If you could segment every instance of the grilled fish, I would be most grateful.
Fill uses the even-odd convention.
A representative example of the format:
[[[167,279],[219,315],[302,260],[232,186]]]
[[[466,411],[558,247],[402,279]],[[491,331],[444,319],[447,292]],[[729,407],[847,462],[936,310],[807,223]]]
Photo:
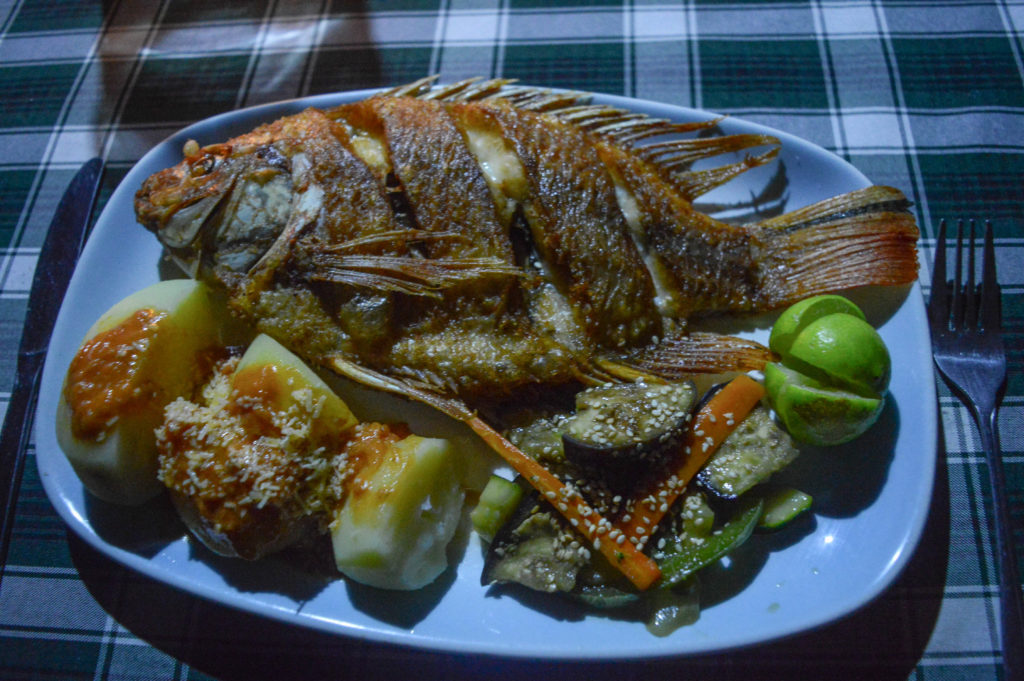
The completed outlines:
[[[764,347],[741,339],[686,332],[686,320],[696,315],[770,310],[818,293],[870,284],[899,285],[916,279],[916,226],[900,191],[876,186],[757,223],[735,227],[696,211],[693,199],[776,155],[779,142],[766,134],[681,138],[682,133],[708,131],[717,121],[678,125],[588,103],[583,95],[517,87],[504,80],[467,81],[443,87],[426,80],[330,110],[308,109],[217,145],[186,144],[184,161],[149,178],[136,195],[136,215],[188,274],[226,288],[235,308],[298,353],[360,380],[471,401],[508,396],[523,388],[641,372],[665,374],[758,368],[771,355]],[[701,172],[690,169],[695,159],[753,148],[767,149],[741,161]]]

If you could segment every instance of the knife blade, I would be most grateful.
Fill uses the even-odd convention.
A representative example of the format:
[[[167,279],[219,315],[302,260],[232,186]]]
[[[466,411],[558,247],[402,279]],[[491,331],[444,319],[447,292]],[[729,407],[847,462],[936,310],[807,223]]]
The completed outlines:
[[[38,258],[31,287],[23,332],[19,348],[16,376],[0,437],[0,529],[0,581],[5,574],[17,495],[21,480],[41,371],[56,318],[75,265],[79,256],[98,192],[103,168],[102,158],[94,158],[84,164],[74,177],[60,200]]]

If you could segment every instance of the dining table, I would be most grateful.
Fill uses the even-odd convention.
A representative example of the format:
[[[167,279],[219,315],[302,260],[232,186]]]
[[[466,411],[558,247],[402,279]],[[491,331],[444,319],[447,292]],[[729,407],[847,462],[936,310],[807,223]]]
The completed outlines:
[[[769,0],[352,0],[0,0],[0,409],[10,412],[20,337],[26,324],[29,290],[51,219],[68,182],[83,163],[98,155],[105,167],[93,223],[140,158],[185,127],[214,116],[311,96],[397,86],[430,76],[445,84],[472,77],[513,79],[521,84],[626,98],[766,126],[815,145],[872,182],[902,190],[919,227],[919,274],[904,294],[919,310],[927,299],[939,220],[990,220],[994,230],[1008,368],[998,419],[1016,557],[1024,562],[1024,121],[1024,0]],[[899,405],[902,413],[926,412],[925,425],[899,421],[892,428],[933,428],[912,453],[925,477],[921,521],[877,590],[831,619],[737,645],[673,652],[672,635],[663,639],[667,654],[521,655],[514,650],[438,645],[308,625],[225,602],[127,565],[85,538],[56,511],[38,467],[54,424],[41,418],[34,423],[19,484],[6,563],[0,565],[0,679],[18,679],[587,679],[1004,679],[992,494],[978,431],[967,408],[937,374],[925,376],[929,389]],[[114,249],[103,277],[116,278],[139,267],[129,248]],[[591,635],[592,618],[567,618],[559,624],[583,640]],[[856,479],[858,450],[836,471]],[[125,523],[146,524],[143,514],[125,510]],[[915,350],[932,370],[927,342]],[[870,540],[852,553],[871,553]]]

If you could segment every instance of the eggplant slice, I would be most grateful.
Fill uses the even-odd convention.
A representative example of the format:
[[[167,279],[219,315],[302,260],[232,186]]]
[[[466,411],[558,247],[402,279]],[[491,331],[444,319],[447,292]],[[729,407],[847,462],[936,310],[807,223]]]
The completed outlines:
[[[621,474],[641,464],[647,465],[680,446],[696,399],[696,388],[692,382],[656,384],[639,382],[600,386],[582,391],[576,396],[576,413],[565,425],[562,432],[563,450],[568,460],[582,467],[601,473]]]

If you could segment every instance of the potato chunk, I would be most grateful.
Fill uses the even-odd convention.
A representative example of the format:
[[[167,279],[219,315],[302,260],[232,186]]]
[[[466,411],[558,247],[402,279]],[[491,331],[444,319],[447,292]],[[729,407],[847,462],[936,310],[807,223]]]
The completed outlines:
[[[339,571],[356,581],[380,588],[404,590],[418,589],[434,581],[447,567],[446,548],[457,529],[464,497],[455,468],[455,454],[448,440],[410,436],[375,449],[375,456],[364,463],[349,486],[349,494],[334,518],[331,529],[335,561]]]
[[[177,397],[190,394],[203,379],[223,341],[225,311],[208,286],[192,280],[169,280],[152,285],[117,303],[90,328],[66,375],[63,397],[57,408],[56,430],[59,443],[84,485],[93,495],[114,503],[139,504],[156,495],[162,488],[156,476],[157,462],[154,429],[161,423],[164,407]]]

